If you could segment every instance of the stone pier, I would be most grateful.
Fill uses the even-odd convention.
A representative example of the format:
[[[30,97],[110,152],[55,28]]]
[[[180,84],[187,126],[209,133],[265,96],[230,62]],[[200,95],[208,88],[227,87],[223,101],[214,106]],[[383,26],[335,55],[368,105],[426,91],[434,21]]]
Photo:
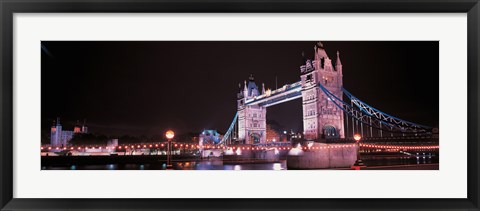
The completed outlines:
[[[313,143],[307,150],[302,147],[292,148],[287,156],[287,169],[315,169],[336,168],[340,168],[351,167],[355,163],[357,156],[357,146],[353,144],[333,144],[317,143]]]

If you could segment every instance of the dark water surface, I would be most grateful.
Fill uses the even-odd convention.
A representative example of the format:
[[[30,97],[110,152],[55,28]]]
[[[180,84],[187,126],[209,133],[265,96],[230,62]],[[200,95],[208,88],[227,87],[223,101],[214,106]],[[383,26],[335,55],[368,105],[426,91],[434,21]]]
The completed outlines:
[[[285,159],[277,163],[237,164],[224,164],[222,160],[216,159],[208,160],[186,162],[174,162],[172,167],[176,170],[287,170]],[[42,166],[41,170],[162,170],[166,169],[166,163],[162,162],[157,163],[135,164],[118,164],[96,165],[79,165],[57,166]],[[370,158],[362,159],[367,166],[383,166],[406,165],[410,165],[433,164],[438,163],[438,157],[429,157],[428,155],[424,157],[423,156],[407,158],[392,157],[386,158]]]

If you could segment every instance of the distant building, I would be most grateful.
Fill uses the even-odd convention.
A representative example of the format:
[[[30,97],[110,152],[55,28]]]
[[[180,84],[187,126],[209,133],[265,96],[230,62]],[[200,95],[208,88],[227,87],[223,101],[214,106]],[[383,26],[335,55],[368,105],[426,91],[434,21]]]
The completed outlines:
[[[218,144],[222,139],[224,137],[215,130],[204,130],[199,136],[199,143],[201,146],[204,145],[213,145]]]
[[[55,146],[67,146],[69,141],[71,140],[76,133],[87,133],[89,128],[85,125],[85,121],[81,127],[78,122],[78,120],[76,125],[75,126],[73,131],[63,130],[62,126],[60,122],[60,118],[57,117],[57,119],[54,123],[51,128],[51,138],[50,145]]]
[[[267,143],[272,142],[280,142],[281,140],[281,134],[275,130],[272,126],[273,125],[267,124],[266,127],[266,137]]]

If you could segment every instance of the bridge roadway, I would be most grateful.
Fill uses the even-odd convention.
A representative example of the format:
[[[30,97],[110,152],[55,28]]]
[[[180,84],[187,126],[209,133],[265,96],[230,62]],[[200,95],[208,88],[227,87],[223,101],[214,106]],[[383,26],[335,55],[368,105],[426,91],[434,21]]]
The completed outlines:
[[[268,90],[267,90],[265,94],[260,95],[251,99],[246,100],[245,104],[248,105],[258,105],[263,107],[267,107],[282,103],[288,101],[300,98],[302,97],[301,89],[302,91],[301,81],[291,84],[287,84],[278,89],[272,91]]]

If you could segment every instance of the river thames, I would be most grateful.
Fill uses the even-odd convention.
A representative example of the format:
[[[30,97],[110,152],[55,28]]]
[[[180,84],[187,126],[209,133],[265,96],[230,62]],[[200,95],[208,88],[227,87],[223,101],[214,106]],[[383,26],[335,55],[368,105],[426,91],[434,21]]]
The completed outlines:
[[[287,170],[286,164],[286,160],[282,160],[274,163],[261,163],[226,164],[225,165],[221,159],[207,159],[209,160],[173,162],[173,169],[176,170]],[[365,164],[372,169],[422,169],[433,170],[438,169],[438,157],[418,156],[419,157],[404,158],[400,157],[396,158],[380,158],[364,159]],[[133,164],[108,164],[94,165],[90,164],[86,165],[60,165],[42,166],[41,170],[166,170],[166,162],[159,162],[157,163],[149,163],[141,164],[137,163]],[[349,169],[347,168],[339,168],[342,169]]]

